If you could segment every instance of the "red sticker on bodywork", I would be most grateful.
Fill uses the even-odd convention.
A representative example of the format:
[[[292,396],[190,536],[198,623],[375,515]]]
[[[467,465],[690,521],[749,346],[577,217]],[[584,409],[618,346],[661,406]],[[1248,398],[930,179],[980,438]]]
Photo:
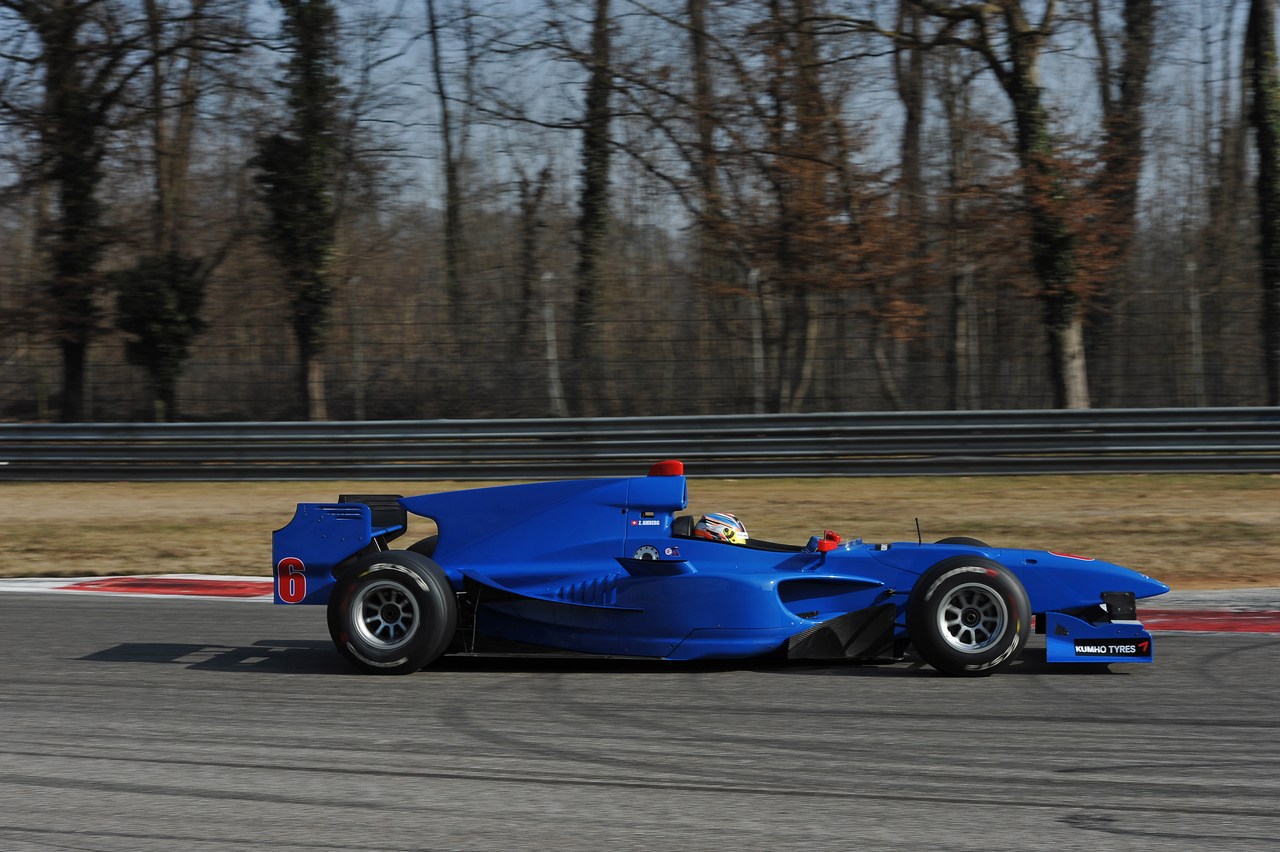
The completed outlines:
[[[1057,556],[1072,559],[1083,561],[1097,561],[1091,557],[1087,557],[1069,553],[1050,551],[1051,554]]]

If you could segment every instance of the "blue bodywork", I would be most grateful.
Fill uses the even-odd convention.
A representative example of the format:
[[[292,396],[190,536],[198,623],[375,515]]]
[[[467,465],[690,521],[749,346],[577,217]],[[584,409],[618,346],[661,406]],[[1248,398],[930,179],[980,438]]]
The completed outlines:
[[[1110,617],[1103,593],[1132,593],[1134,599],[1163,594],[1169,587],[1142,574],[1107,562],[1048,552],[951,544],[822,542],[829,550],[754,542],[741,546],[678,535],[677,517],[688,505],[687,481],[680,466],[668,464],[643,477],[562,481],[463,490],[394,499],[404,512],[434,520],[439,532],[430,557],[443,569],[468,614],[464,650],[479,650],[488,645],[684,660],[763,656],[881,659],[899,656],[907,644],[905,607],[917,579],[932,566],[951,556],[981,554],[1009,568],[1025,587],[1051,662],[1142,662],[1151,660],[1151,636],[1130,616]],[[299,504],[293,521],[272,535],[277,604],[325,605],[345,562],[405,532],[405,518],[378,518],[361,502]]]

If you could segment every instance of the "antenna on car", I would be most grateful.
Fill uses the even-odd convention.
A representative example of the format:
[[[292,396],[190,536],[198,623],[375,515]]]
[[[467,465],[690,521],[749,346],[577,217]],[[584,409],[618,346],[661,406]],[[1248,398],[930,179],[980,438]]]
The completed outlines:
[[[917,533],[918,540],[918,544],[922,544],[922,537],[920,523],[918,517],[916,517],[915,522]]]

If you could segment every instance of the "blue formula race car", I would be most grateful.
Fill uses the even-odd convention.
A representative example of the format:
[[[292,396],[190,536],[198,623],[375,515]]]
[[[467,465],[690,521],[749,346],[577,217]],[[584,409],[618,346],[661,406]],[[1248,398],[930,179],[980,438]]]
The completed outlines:
[[[346,495],[335,503],[300,503],[290,523],[272,535],[276,604],[327,606],[329,632],[338,650],[355,666],[370,673],[401,674],[419,670],[446,653],[543,652],[682,660],[749,658],[885,661],[901,659],[910,647],[933,668],[948,675],[987,675],[1010,665],[1026,647],[1032,626],[1045,634],[1048,662],[1151,662],[1152,638],[1136,618],[1135,600],[1168,592],[1166,584],[1111,563],[1066,554],[992,547],[974,539],[952,538],[933,543],[844,541],[832,531],[798,546],[752,540],[734,517],[680,515],[689,503],[683,464],[669,460],[654,465],[647,476],[499,486],[416,496]],[[389,542],[406,532],[409,514],[433,519],[439,532],[404,549],[389,549]]]

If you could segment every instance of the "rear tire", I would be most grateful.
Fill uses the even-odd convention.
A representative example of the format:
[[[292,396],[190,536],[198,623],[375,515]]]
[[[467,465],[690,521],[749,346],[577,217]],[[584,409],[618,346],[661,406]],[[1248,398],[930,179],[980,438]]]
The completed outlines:
[[[926,571],[915,585],[907,606],[908,634],[920,657],[941,673],[956,676],[987,676],[1012,664],[1026,646],[1031,626],[1030,604],[1025,589],[1011,571],[992,560],[978,556],[960,556],[944,560]]]
[[[953,537],[947,537],[939,540],[934,544],[947,545],[961,545],[985,548],[991,547],[987,543],[975,538],[963,536],[955,536]]]
[[[438,543],[439,535],[431,535],[409,546],[408,550],[428,558],[432,558]]]
[[[407,551],[386,551],[362,557],[339,578],[328,605],[328,624],[331,637],[338,651],[360,670],[375,674],[407,674],[418,670],[434,661],[445,652],[453,640],[457,621],[457,611],[454,593],[445,573],[429,558]]]

